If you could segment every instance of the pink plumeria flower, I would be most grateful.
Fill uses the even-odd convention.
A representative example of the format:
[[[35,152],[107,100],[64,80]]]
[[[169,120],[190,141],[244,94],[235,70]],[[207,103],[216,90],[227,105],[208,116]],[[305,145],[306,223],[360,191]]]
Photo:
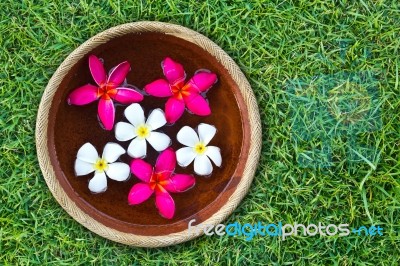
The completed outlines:
[[[157,151],[164,151],[171,143],[171,139],[164,133],[153,131],[160,128],[166,124],[166,121],[164,113],[161,109],[155,109],[151,112],[146,121],[145,118],[143,109],[139,104],[135,103],[128,106],[123,113],[130,123],[122,122],[117,122],[115,129],[115,135],[117,140],[122,141],[127,141],[133,139],[128,147],[127,151],[128,155],[134,158],[142,158],[146,156],[147,152],[147,142]]]
[[[212,114],[208,103],[202,94],[209,90],[213,84],[217,82],[217,75],[213,73],[205,71],[198,71],[186,84],[185,81],[186,75],[182,65],[168,57],[162,62],[162,69],[167,80],[161,79],[155,81],[145,86],[145,91],[150,95],[157,97],[169,97],[165,105],[165,110],[167,122],[171,124],[176,122],[182,115],[185,109],[185,106],[194,114],[201,116],[206,116]]]
[[[162,216],[168,219],[172,219],[175,212],[175,203],[169,192],[174,193],[184,192],[191,188],[195,185],[195,179],[192,175],[182,174],[177,174],[173,173],[176,165],[176,156],[174,151],[172,148],[168,148],[159,155],[156,162],[155,168],[141,159],[134,159],[131,163],[131,172],[141,180],[142,182],[135,184],[131,189],[128,195],[128,203],[131,205],[139,204],[149,199],[152,194],[155,193],[156,206]]]
[[[220,148],[213,146],[207,146],[212,139],[216,133],[216,128],[212,125],[201,123],[198,127],[198,135],[194,129],[188,126],[184,126],[177,134],[177,140],[186,147],[179,149],[176,153],[178,162],[180,166],[187,167],[194,159],[194,170],[196,174],[203,176],[207,176],[212,173],[213,169],[210,159],[213,161],[216,166],[220,167],[222,163],[222,159],[221,155]]]
[[[101,61],[95,55],[89,55],[89,67],[93,78],[97,85],[97,86],[90,84],[85,85],[74,90],[68,97],[68,103],[75,105],[85,105],[99,99],[98,108],[98,115],[105,129],[110,130],[113,128],[115,116],[115,109],[113,100],[123,104],[127,104],[139,102],[143,100],[143,95],[137,91],[133,89],[125,87],[118,87],[123,83],[130,68],[130,64],[126,61],[121,63],[114,68],[108,77]]]
[[[130,175],[129,164],[115,161],[126,151],[118,144],[109,142],[105,145],[102,156],[100,158],[94,146],[90,143],[86,143],[78,150],[77,157],[74,168],[77,176],[83,176],[95,172],[94,177],[89,182],[89,190],[94,193],[104,192],[107,188],[107,176],[112,179],[118,181],[124,181],[128,179]]]

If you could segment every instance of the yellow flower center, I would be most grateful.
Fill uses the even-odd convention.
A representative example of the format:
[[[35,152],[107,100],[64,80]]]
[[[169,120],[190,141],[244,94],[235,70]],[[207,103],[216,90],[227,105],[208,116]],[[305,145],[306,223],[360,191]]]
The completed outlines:
[[[148,137],[150,134],[150,130],[148,126],[146,125],[142,125],[138,127],[137,126],[136,132],[137,136],[143,139]]]
[[[108,168],[108,164],[105,160],[105,159],[100,158],[95,162],[94,167],[98,172],[103,172],[107,170]]]
[[[200,155],[204,154],[206,152],[207,148],[204,144],[205,143],[200,142],[196,144],[193,149],[194,149],[195,152]]]

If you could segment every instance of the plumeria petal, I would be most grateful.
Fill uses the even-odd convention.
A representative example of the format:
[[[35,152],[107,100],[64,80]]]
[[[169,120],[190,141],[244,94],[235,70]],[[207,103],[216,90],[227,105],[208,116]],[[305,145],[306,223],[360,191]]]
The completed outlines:
[[[137,136],[136,133],[135,128],[132,124],[124,122],[118,122],[115,127],[115,136],[118,141],[125,141],[130,140]]]
[[[138,178],[144,182],[149,183],[152,176],[153,170],[152,166],[143,160],[141,159],[133,159],[130,165],[131,172]]]
[[[159,172],[157,176],[158,181],[161,182],[162,186],[168,182],[172,174],[172,172],[168,171],[162,171],[164,172]]]
[[[182,115],[185,109],[185,102],[182,100],[177,99],[174,97],[170,97],[167,101],[165,105],[165,114],[167,122],[171,124],[175,123]]]
[[[126,108],[124,112],[125,116],[132,125],[136,127],[145,123],[145,120],[143,108],[138,104],[137,103],[133,103]]]
[[[166,57],[162,63],[162,65],[163,71],[165,76],[171,85],[172,85],[183,82],[185,78],[185,72],[182,65],[168,57],[167,58]]]
[[[109,85],[110,83],[114,85],[116,87],[118,86],[125,80],[126,76],[130,69],[130,65],[126,60],[115,67],[110,74],[108,80]]]
[[[74,167],[76,176],[79,176],[86,175],[95,171],[93,163],[89,163],[76,158]]]
[[[96,86],[89,84],[83,86],[76,89],[70,93],[67,100],[69,104],[76,105],[85,105],[90,103],[98,99],[98,89]]]
[[[78,151],[77,155],[77,159],[79,159],[85,162],[91,163],[94,164],[97,160],[99,157],[99,156],[94,146],[90,143],[85,143]]]
[[[104,192],[107,188],[107,178],[105,173],[103,172],[96,172],[94,176],[89,182],[89,186],[88,186],[90,191],[95,193],[99,193]]]
[[[150,145],[157,151],[162,151],[166,149],[171,144],[171,140],[166,134],[158,132],[153,132],[155,131],[151,132],[149,137],[146,138]]]
[[[191,85],[185,87],[185,91],[186,90],[188,91],[182,95],[183,101],[184,99],[185,104],[191,101],[200,95],[198,89],[193,86],[189,86]]]
[[[110,142],[106,144],[103,151],[102,158],[106,160],[107,163],[112,163],[116,161],[121,155],[125,153],[125,152],[124,148],[120,145],[116,143],[114,143]]]
[[[142,101],[144,97],[143,96],[141,93],[133,89],[129,88],[121,87],[119,87],[118,86],[116,95],[114,97],[115,100],[123,104],[127,104],[136,103]]]
[[[199,175],[207,176],[211,174],[213,169],[212,165],[209,158],[205,155],[199,155],[195,158],[194,165],[194,171]]]
[[[98,114],[101,121],[103,125],[106,130],[112,130],[114,124],[115,114],[115,108],[112,100],[99,99],[98,110]]]
[[[108,165],[108,169],[105,171],[108,177],[111,179],[118,181],[123,181],[127,180],[130,174],[130,168],[128,164],[120,162],[116,162]]]
[[[157,108],[152,111],[147,119],[146,124],[150,126],[151,128],[151,130],[155,130],[163,126],[167,123],[164,112],[161,109]]]
[[[172,219],[174,215],[175,211],[175,205],[174,201],[171,196],[167,191],[156,191],[156,205],[161,215],[162,216],[168,219]]]
[[[183,167],[187,167],[195,158],[197,154],[194,151],[192,147],[185,147],[178,150],[177,150],[176,154],[177,160],[179,165]]]
[[[220,148],[213,146],[208,146],[206,151],[205,154],[206,155],[214,162],[216,166],[220,167],[222,163],[222,159],[221,155]]]
[[[105,83],[107,78],[105,70],[103,65],[101,61],[94,55],[90,55],[89,58],[89,68],[93,78],[96,83],[100,86]]]
[[[145,201],[153,194],[154,190],[150,188],[151,187],[147,184],[143,183],[136,183],[131,189],[128,195],[128,203],[131,205],[139,204]]]
[[[171,91],[170,85],[167,81],[163,79],[159,79],[145,86],[144,89],[149,95],[157,97],[169,97],[173,95]]]
[[[188,109],[193,113],[200,116],[206,116],[211,114],[211,110],[208,103],[203,97],[203,96],[199,94],[194,97],[191,97],[191,99],[185,97],[185,102]]]
[[[175,169],[176,163],[176,156],[174,150],[171,148],[169,148],[165,150],[158,156],[155,167],[155,172],[157,173],[167,171],[167,172],[171,172]]]
[[[191,188],[195,185],[195,179],[192,175],[182,174],[176,174],[171,177],[168,184],[164,185],[164,188],[170,192],[176,193],[177,192],[184,192]]]
[[[212,85],[216,83],[217,79],[217,75],[213,73],[209,72],[197,72],[188,82],[197,88],[199,92],[204,92],[211,88]]]
[[[184,126],[177,134],[177,139],[180,143],[189,147],[194,147],[199,141],[198,135],[197,134],[194,130],[194,129],[188,126]]]
[[[147,152],[147,146],[146,141],[145,139],[141,139],[137,137],[138,138],[133,139],[128,147],[127,151],[128,155],[134,158],[141,158],[145,156]]]
[[[198,127],[198,132],[200,141],[204,143],[204,145],[208,145],[208,144],[215,135],[217,130],[216,130],[215,126],[203,123],[201,123]]]

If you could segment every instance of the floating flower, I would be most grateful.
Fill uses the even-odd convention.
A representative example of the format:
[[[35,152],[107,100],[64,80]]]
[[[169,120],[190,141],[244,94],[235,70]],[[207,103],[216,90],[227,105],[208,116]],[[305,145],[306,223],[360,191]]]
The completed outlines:
[[[129,165],[121,162],[115,162],[126,151],[118,144],[109,142],[105,146],[103,152],[102,157],[99,156],[94,146],[90,143],[84,144],[78,151],[75,163],[75,172],[77,176],[82,176],[90,173],[95,172],[94,177],[89,182],[89,190],[95,193],[104,192],[107,188],[107,176],[112,179],[118,181],[123,181],[127,180],[130,174]]]
[[[170,145],[171,139],[166,134],[154,131],[166,124],[166,119],[164,113],[161,109],[156,109],[151,112],[146,122],[145,121],[144,111],[140,105],[135,103],[127,107],[124,112],[125,116],[130,123],[122,122],[117,122],[115,130],[116,139],[120,141],[125,141],[133,139],[128,147],[127,151],[130,156],[134,158],[141,158],[147,155],[147,147],[146,140],[157,151],[163,151]]]
[[[206,116],[212,114],[208,103],[202,94],[211,88],[211,87],[217,80],[216,74],[204,70],[196,72],[194,76],[185,84],[186,75],[182,65],[168,57],[162,62],[162,69],[167,80],[161,79],[155,81],[145,86],[145,91],[149,94],[156,97],[170,97],[165,104],[165,112],[168,123],[175,123],[182,115],[185,109],[185,106],[193,113],[200,116]]]
[[[221,154],[219,148],[214,146],[207,146],[216,133],[216,128],[212,125],[201,123],[198,127],[198,136],[194,129],[188,126],[184,126],[177,134],[177,140],[182,144],[188,146],[180,149],[176,152],[178,162],[180,166],[184,167],[188,166],[194,159],[194,170],[196,174],[204,176],[210,175],[212,173],[213,167],[210,161],[210,159],[214,162],[216,166],[220,167],[222,162]]]
[[[152,166],[141,159],[133,159],[130,166],[133,174],[139,178],[142,182],[135,184],[131,189],[128,195],[128,203],[131,205],[139,204],[145,201],[155,192],[155,196],[156,206],[162,216],[168,219],[173,218],[175,211],[175,203],[169,192],[173,193],[184,192],[186,191],[195,185],[195,178],[191,175],[173,173],[176,165],[176,155],[172,148],[168,148],[158,156],[154,170]]]
[[[89,67],[93,78],[97,85],[97,86],[90,84],[85,85],[74,90],[68,97],[68,103],[75,105],[85,105],[99,99],[98,108],[98,115],[105,129],[110,130],[113,128],[115,116],[115,109],[113,101],[114,100],[123,104],[129,104],[139,102],[143,100],[143,95],[134,89],[123,87],[119,87],[124,81],[130,69],[130,64],[126,61],[121,63],[114,68],[107,77],[103,64],[96,56],[92,55],[89,58]]]

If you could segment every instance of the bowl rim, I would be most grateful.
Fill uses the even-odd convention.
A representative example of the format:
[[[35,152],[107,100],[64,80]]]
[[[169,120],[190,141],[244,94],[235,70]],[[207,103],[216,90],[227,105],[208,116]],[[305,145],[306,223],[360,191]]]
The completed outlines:
[[[163,22],[147,21],[140,21],[119,25],[108,29],[94,36],[82,44],[71,53],[67,57],[56,70],[45,89],[38,110],[35,135],[38,161],[45,180],[53,196],[66,212],[82,225],[91,231],[107,239],[124,244],[141,247],[159,247],[172,245],[184,242],[198,237],[204,233],[201,227],[205,224],[215,226],[227,218],[237,207],[248,191],[254,177],[261,151],[261,122],[256,99],[249,83],[240,69],[230,56],[220,47],[202,34],[182,26]],[[94,48],[114,38],[130,33],[139,33],[141,32],[155,32],[167,34],[190,41],[206,51],[220,62],[237,85],[246,106],[250,139],[248,152],[242,176],[233,193],[223,206],[206,220],[194,226],[189,235],[188,229],[167,235],[153,236],[140,235],[124,232],[108,227],[95,219],[79,208],[76,204],[67,194],[57,179],[55,171],[51,163],[48,144],[48,128],[49,114],[55,93],[64,77],[75,63],[84,55]]]

